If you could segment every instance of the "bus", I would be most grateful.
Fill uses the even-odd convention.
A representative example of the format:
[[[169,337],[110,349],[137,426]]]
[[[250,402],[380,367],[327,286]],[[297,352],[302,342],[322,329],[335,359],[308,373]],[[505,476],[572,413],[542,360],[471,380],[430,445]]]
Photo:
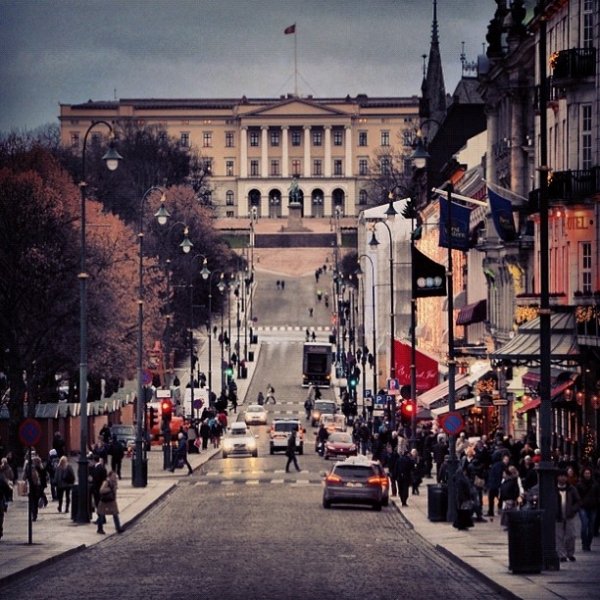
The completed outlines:
[[[333,354],[332,345],[315,342],[305,342],[303,349],[303,363],[302,370],[303,374],[302,383],[302,387],[308,387],[312,385],[317,385],[321,387],[330,387],[331,383],[331,373]]]

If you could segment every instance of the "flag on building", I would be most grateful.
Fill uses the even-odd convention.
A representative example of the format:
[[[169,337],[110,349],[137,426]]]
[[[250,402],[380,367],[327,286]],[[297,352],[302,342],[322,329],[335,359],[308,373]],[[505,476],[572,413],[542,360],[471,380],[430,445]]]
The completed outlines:
[[[289,26],[284,29],[284,34],[295,34],[296,30],[296,24],[292,24],[294,25]]]
[[[506,242],[514,241],[517,237],[517,233],[514,221],[512,209],[512,204],[510,200],[493,191],[488,186],[488,197],[494,225],[499,237]]]
[[[439,380],[438,371],[438,362],[416,349],[416,386],[418,395],[436,386]],[[401,386],[407,385],[411,386],[411,367],[410,369],[412,354],[410,345],[398,340],[394,340],[395,350],[394,354],[395,358],[396,375]]]
[[[446,295],[446,275],[445,266],[437,263],[422,253],[413,245],[411,248],[412,266],[412,289],[413,297],[417,298]]]
[[[453,249],[467,251],[469,248],[470,215],[471,209],[465,206],[452,202],[450,212],[448,200],[440,196],[439,200],[440,206],[439,239],[439,246],[448,248],[448,231],[449,211],[451,218],[451,224],[450,228],[451,234],[451,244]]]

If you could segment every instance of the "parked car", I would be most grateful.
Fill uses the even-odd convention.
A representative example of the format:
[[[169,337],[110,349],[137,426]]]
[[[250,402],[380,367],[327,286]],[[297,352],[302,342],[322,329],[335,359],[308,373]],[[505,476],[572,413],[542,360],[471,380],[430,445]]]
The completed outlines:
[[[257,404],[251,404],[246,408],[244,418],[246,425],[256,425],[267,424],[268,413],[266,409],[262,406]]]
[[[226,458],[231,455],[250,455],[257,458],[258,454],[256,439],[254,435],[244,422],[234,422],[227,430],[221,441],[222,451],[222,457]]]
[[[321,416],[319,424],[323,423],[330,434],[334,432],[345,432],[347,429],[346,425],[346,421],[344,415],[338,414],[333,415],[326,413]]]
[[[335,400],[328,400],[323,399],[315,401],[312,411],[310,419],[311,421],[311,425],[314,426],[318,425],[322,415],[327,414],[333,415],[337,413],[337,406]]]
[[[364,504],[371,505],[373,509],[379,511],[384,504],[389,482],[380,464],[360,455],[355,457],[351,457],[342,462],[336,462],[324,479],[323,496],[322,503],[324,508],[329,509],[334,504],[340,503],[351,504]]]
[[[297,430],[296,443],[296,450],[299,454],[303,454],[304,448],[304,435],[305,431],[301,424],[299,419],[276,419],[272,421],[270,432],[270,454],[273,454],[277,451],[284,451],[287,449],[288,439],[293,430]]]
[[[135,427],[131,425],[117,424],[113,424],[110,429],[112,437],[116,437],[116,440],[126,449],[131,446],[135,446],[136,435],[136,431]]]
[[[325,443],[324,451],[323,455],[325,459],[329,459],[331,457],[342,457],[357,456],[357,447],[350,433],[337,431],[332,433],[331,432]]]

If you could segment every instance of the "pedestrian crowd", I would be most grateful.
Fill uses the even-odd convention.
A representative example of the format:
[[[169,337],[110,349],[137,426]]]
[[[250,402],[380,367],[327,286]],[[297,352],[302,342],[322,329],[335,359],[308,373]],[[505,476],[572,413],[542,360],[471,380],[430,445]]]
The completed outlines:
[[[500,432],[492,437],[483,436],[470,440],[463,432],[458,436],[455,444],[457,465],[453,483],[456,506],[456,518],[453,524],[457,529],[469,529],[477,522],[493,521],[498,515],[500,526],[508,530],[510,511],[538,509],[539,497],[538,465],[541,460],[541,453],[532,434],[517,440]],[[391,496],[398,496],[403,507],[408,505],[410,495],[418,495],[423,478],[435,478],[437,484],[447,488],[450,474],[450,453],[448,436],[442,432],[434,432],[431,427],[422,428],[412,440],[409,427],[393,428],[387,418],[375,424],[358,417],[353,424],[353,438],[361,454],[371,453],[389,472]],[[589,552],[600,531],[600,459],[579,461],[554,451],[552,456],[556,477],[556,512],[555,535],[557,553],[561,562],[575,561],[578,535],[582,552]]]

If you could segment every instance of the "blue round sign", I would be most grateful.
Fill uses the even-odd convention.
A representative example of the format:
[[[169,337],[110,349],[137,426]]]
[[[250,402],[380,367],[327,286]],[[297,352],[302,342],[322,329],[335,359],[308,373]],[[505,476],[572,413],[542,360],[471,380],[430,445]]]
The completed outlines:
[[[461,432],[464,428],[464,421],[462,415],[458,412],[450,412],[445,415],[442,422],[442,427],[444,431],[450,435],[455,435]]]
[[[19,427],[19,437],[22,444],[26,446],[35,446],[41,440],[41,428],[38,422],[35,419],[29,418],[23,421]]]

